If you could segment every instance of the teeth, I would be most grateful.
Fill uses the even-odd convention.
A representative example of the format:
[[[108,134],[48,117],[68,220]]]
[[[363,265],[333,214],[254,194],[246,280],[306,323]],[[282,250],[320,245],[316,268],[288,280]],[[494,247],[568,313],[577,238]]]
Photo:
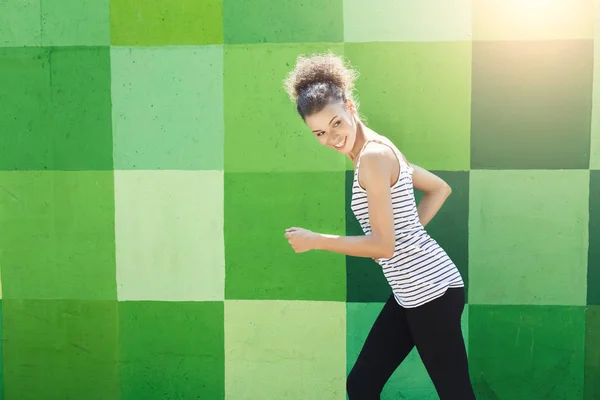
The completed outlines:
[[[345,145],[346,138],[345,138],[338,144],[334,145],[334,147],[339,148],[343,147],[344,143]]]

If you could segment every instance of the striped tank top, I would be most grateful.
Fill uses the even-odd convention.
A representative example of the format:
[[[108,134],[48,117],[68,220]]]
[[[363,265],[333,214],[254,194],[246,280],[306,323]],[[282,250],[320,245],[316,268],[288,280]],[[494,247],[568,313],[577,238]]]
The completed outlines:
[[[388,146],[395,152],[400,164],[400,171],[399,178],[391,188],[395,235],[395,250],[392,258],[379,258],[378,262],[398,304],[406,308],[416,307],[442,296],[448,288],[464,287],[464,283],[458,269],[444,250],[426,231],[419,219],[413,186],[412,177],[413,170],[396,147],[389,141],[370,139],[363,146],[355,168],[352,192],[351,208],[365,234],[371,234],[366,190],[360,186],[358,178],[360,163],[360,156],[368,143],[375,142]]]

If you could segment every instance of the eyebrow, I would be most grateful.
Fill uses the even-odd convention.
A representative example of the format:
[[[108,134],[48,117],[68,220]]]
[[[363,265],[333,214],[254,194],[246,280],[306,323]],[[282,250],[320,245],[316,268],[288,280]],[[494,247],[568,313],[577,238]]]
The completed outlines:
[[[338,117],[337,115],[333,117],[330,121],[328,125],[330,125],[333,120]],[[314,133],[323,132],[325,131],[322,130],[313,130]]]

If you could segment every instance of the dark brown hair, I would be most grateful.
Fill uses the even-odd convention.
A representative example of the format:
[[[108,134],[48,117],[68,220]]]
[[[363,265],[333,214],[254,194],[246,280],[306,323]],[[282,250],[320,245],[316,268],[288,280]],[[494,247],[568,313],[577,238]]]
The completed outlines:
[[[354,83],[358,76],[357,72],[344,62],[343,58],[330,52],[319,54],[301,55],[297,58],[295,67],[287,76],[284,82],[285,89],[290,98],[296,103],[298,113],[303,119],[307,116],[320,111],[329,104],[336,103],[346,104],[347,99],[351,99],[357,105],[353,98]]]

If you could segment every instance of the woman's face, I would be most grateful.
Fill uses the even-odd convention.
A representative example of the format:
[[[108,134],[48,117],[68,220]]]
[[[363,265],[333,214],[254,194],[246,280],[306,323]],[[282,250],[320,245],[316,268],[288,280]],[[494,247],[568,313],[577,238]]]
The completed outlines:
[[[348,154],[352,150],[356,140],[356,136],[357,126],[353,111],[349,111],[347,107],[342,104],[336,103],[327,106],[319,112],[305,118],[306,123],[321,144],[344,154]]]

